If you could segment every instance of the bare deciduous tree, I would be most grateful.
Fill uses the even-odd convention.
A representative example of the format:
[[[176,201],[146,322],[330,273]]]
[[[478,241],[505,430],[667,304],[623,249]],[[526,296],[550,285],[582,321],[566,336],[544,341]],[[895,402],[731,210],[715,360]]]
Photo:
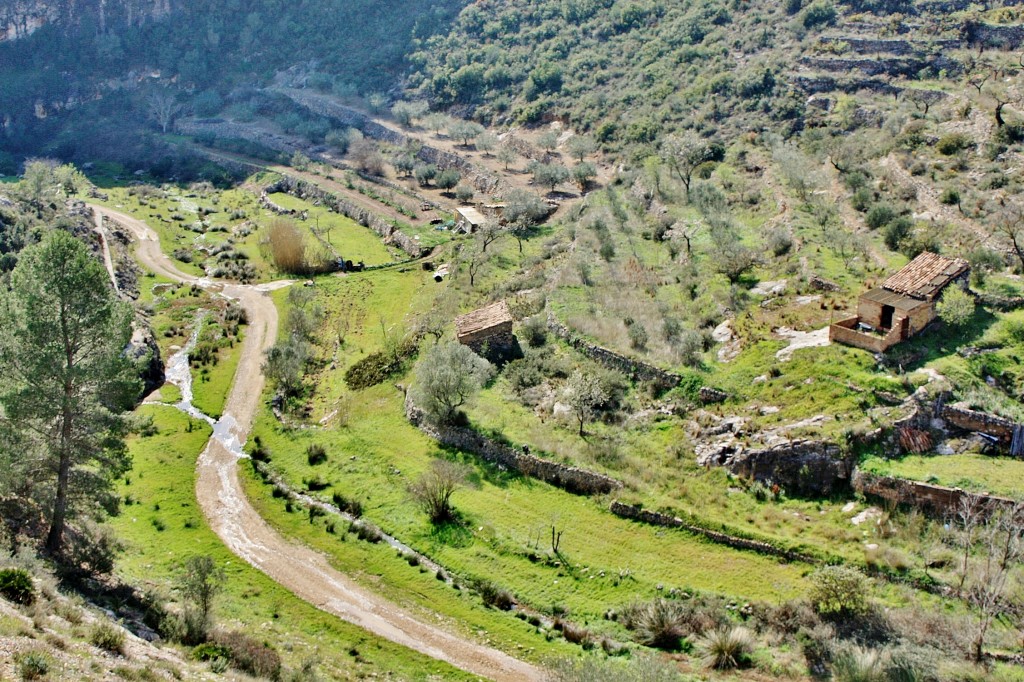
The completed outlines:
[[[168,89],[160,89],[152,92],[148,97],[146,102],[149,117],[160,127],[163,133],[167,133],[176,116],[180,113],[181,107],[172,91]]]
[[[426,513],[433,524],[440,524],[453,520],[455,516],[451,501],[452,494],[465,485],[468,475],[468,468],[463,465],[446,460],[434,460],[427,471],[409,486],[409,493],[416,504]]]

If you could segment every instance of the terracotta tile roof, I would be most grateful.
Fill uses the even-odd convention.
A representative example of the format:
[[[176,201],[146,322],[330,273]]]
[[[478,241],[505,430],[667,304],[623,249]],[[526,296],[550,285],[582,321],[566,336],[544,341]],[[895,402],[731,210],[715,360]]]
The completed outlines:
[[[882,288],[900,294],[923,300],[931,300],[951,281],[969,269],[969,264],[966,260],[958,258],[947,258],[931,252],[923,252],[902,269],[883,282]]]
[[[458,338],[472,334],[507,323],[512,324],[512,317],[506,301],[502,300],[458,317],[456,319],[456,327]]]

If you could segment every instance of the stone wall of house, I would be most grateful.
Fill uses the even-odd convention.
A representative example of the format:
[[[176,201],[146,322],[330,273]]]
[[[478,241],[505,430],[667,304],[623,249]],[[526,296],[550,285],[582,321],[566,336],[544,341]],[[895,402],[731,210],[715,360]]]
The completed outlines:
[[[287,193],[302,199],[315,201],[340,214],[344,215],[374,231],[388,243],[394,244],[414,258],[424,256],[425,250],[410,237],[398,230],[394,224],[383,219],[366,209],[306,181],[287,175],[280,180],[264,188],[265,195],[280,192]]]
[[[657,512],[648,511],[639,506],[628,505],[613,500],[610,509],[615,516],[653,525],[681,529],[708,539],[719,544],[723,544],[736,549],[753,551],[762,554],[779,557],[791,561],[816,562],[815,558],[792,550],[781,548],[766,542],[742,538],[687,523],[680,518]]]
[[[478,355],[499,366],[504,363],[523,356],[522,349],[519,344],[517,337],[512,333],[512,326],[510,322],[505,325],[491,329],[466,337],[459,337],[459,343],[468,346]]]
[[[444,445],[475,454],[485,461],[529,477],[538,479],[573,493],[587,495],[609,493],[623,488],[621,482],[606,475],[540,458],[507,445],[496,442],[471,429],[454,426],[435,426],[426,421],[422,412],[412,402],[408,395],[406,401],[407,419],[422,431]]]
[[[669,388],[677,386],[681,381],[681,376],[661,369],[639,360],[633,359],[584,340],[568,328],[549,317],[547,324],[548,329],[556,336],[603,366],[618,371],[635,380],[657,382]]]
[[[953,488],[870,473],[856,469],[851,480],[852,486],[857,492],[886,500],[893,503],[909,505],[935,515],[945,515],[956,511],[965,495],[971,494],[959,488]],[[980,498],[989,510],[993,510],[1012,506],[1013,500],[997,496],[982,494]]]

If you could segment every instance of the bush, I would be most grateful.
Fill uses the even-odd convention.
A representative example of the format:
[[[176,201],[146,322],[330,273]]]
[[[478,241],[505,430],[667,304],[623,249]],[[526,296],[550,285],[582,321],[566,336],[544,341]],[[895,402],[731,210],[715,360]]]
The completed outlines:
[[[804,13],[802,21],[805,28],[809,29],[817,26],[834,24],[837,14],[835,7],[829,3],[823,2],[815,2],[807,7]]]
[[[750,655],[754,647],[754,640],[750,631],[743,627],[733,627],[728,629],[722,628],[713,631],[701,640],[702,659],[705,665],[710,668],[722,670],[734,669],[747,666],[750,661]]]
[[[865,217],[865,221],[868,227],[872,229],[877,229],[886,225],[896,217],[896,212],[891,206],[884,204],[877,204],[869,209]]]
[[[379,351],[370,354],[353,364],[346,372],[344,378],[347,386],[354,391],[380,384],[401,370],[405,365],[407,361],[415,357],[417,350],[417,346],[413,340],[407,340],[402,343],[392,352]]]
[[[936,144],[936,148],[939,153],[947,156],[955,154],[974,145],[970,137],[962,133],[952,133],[941,138]]]
[[[90,633],[90,642],[95,646],[110,653],[120,655],[124,655],[125,636],[124,631],[120,628],[110,623],[104,622],[99,622],[93,628]]]
[[[975,302],[972,296],[956,285],[947,287],[936,306],[937,314],[942,321],[954,327],[961,327],[967,324],[973,316],[975,311]]]
[[[530,347],[540,347],[546,343],[547,333],[546,324],[540,315],[536,315],[525,320],[520,330],[523,335],[526,342]]]
[[[243,633],[235,631],[225,633],[219,632],[214,635],[213,642],[227,651],[231,666],[238,670],[254,676],[275,680],[280,678],[282,664],[279,654],[271,647],[254,639]]]
[[[811,574],[812,589],[809,598],[817,613],[842,615],[861,614],[868,610],[868,597],[869,584],[867,579],[858,569],[847,566],[836,565],[820,568]]]
[[[498,586],[492,582],[486,579],[480,579],[474,582],[474,588],[480,595],[484,603],[489,606],[502,610],[511,610],[515,604],[514,598],[510,592]]]
[[[11,602],[24,605],[31,605],[35,600],[35,588],[30,575],[27,571],[20,569],[2,569],[0,573],[0,595]]]
[[[36,680],[44,677],[49,674],[51,660],[45,654],[38,652],[27,652],[14,655],[20,677],[24,680]]]
[[[328,458],[325,448],[319,444],[312,444],[307,447],[307,461],[310,466],[316,466],[325,463]]]
[[[332,500],[339,510],[352,516],[359,519],[363,512],[362,504],[357,500],[348,499],[340,493],[334,492],[332,495]]]

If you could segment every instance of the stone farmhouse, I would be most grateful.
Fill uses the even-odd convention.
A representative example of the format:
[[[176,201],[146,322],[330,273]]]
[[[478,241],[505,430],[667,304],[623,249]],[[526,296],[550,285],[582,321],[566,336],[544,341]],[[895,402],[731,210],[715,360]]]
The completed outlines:
[[[830,340],[875,352],[882,352],[920,332],[936,318],[936,304],[946,287],[955,285],[967,288],[970,263],[961,258],[947,258],[931,252],[924,252],[899,271],[884,281],[881,286],[867,291],[859,297],[857,315],[830,325]]]
[[[456,333],[458,342],[469,347],[475,352],[493,362],[517,356],[520,351],[518,342],[513,334],[513,319],[506,301],[499,301],[456,318]]]

